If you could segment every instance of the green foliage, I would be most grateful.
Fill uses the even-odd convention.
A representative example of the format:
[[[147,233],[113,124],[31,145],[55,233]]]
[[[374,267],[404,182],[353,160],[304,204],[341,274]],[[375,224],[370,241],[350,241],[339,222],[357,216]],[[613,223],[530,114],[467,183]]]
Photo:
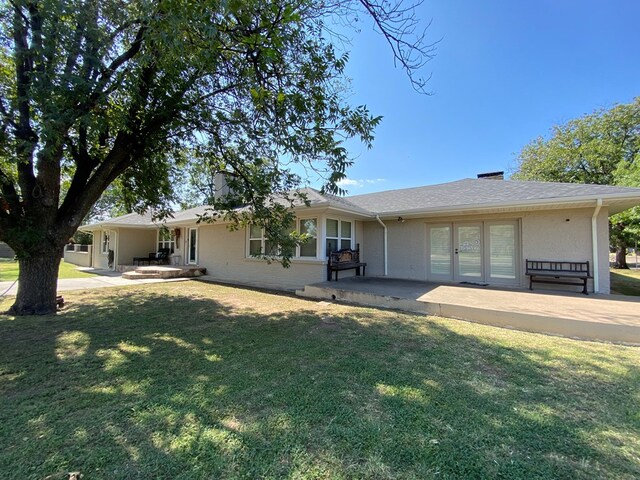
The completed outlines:
[[[425,84],[412,75],[430,57],[431,47],[423,44],[412,9],[395,2],[376,3],[366,0],[328,3],[318,0],[203,0],[197,1],[151,0],[18,0],[0,3],[0,235],[22,258],[33,256],[49,259],[67,242],[102,195],[108,190],[94,215],[106,215],[116,209],[139,212],[151,208],[158,219],[166,218],[177,199],[176,185],[183,181],[182,169],[189,160],[185,152],[198,152],[198,159],[217,163],[234,187],[235,196],[225,206],[246,206],[238,220],[245,222],[249,216],[284,239],[283,227],[290,219],[286,206],[271,208],[274,199],[287,201],[289,191],[301,181],[290,169],[293,164],[325,174],[324,191],[339,193],[338,182],[351,162],[343,142],[354,137],[370,147],[380,118],[371,114],[365,106],[349,106],[344,74],[346,55],[334,48],[329,21],[368,15],[388,41],[395,57],[418,89]],[[42,291],[23,277],[15,305],[24,305],[21,292]],[[47,293],[47,308],[55,310],[54,288]]]
[[[539,137],[523,148],[517,158],[518,165],[512,179],[632,186],[640,186],[640,96],[633,102],[599,110],[587,115],[553,127],[549,138]],[[612,242],[621,250],[640,233],[640,209],[636,207],[612,216],[610,232]]]
[[[609,109],[602,109],[560,125],[553,126],[549,138],[539,137],[524,147],[518,155],[516,172],[511,177],[515,179],[600,184],[620,184],[620,179],[617,170],[624,171],[638,162],[640,150],[640,96],[629,104],[617,105]]]
[[[283,223],[278,210],[265,208],[270,198],[286,198],[286,193],[301,182],[290,167],[297,164],[324,174],[326,192],[341,193],[337,184],[351,163],[343,141],[355,137],[370,147],[380,117],[371,115],[365,106],[349,106],[344,74],[348,54],[336,51],[326,24],[331,19],[370,15],[390,42],[394,54],[417,87],[423,86],[412,74],[430,55],[419,34],[415,44],[406,40],[417,24],[410,9],[399,9],[399,4],[380,4],[364,1],[333,4],[311,0],[264,0],[179,2],[171,0],[152,2],[147,0],[86,2],[66,0],[35,1],[19,0],[1,5],[0,134],[0,235],[21,251],[28,252],[47,235],[58,240],[69,237],[105,191],[105,195],[93,216],[154,208],[157,217],[168,215],[168,207],[179,200],[175,184],[184,181],[183,167],[198,161],[213,164],[228,176],[238,195],[233,204],[248,205],[263,223]],[[20,237],[11,232],[33,230],[33,238]]]

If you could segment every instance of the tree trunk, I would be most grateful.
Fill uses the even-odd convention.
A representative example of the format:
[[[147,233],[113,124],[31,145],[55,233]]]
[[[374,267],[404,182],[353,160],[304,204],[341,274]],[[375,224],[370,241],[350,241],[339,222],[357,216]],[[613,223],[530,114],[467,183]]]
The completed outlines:
[[[54,314],[57,309],[56,303],[58,271],[61,259],[61,251],[55,250],[49,250],[24,258],[19,258],[19,268],[18,289],[15,302],[7,313],[14,315],[39,315]]]
[[[629,269],[626,259],[627,249],[627,245],[620,243],[616,245],[616,251],[614,268],[621,269]]]

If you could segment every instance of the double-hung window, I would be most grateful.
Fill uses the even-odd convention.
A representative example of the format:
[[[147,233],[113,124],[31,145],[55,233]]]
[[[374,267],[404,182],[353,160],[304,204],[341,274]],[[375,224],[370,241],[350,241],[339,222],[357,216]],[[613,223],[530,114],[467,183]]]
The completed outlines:
[[[352,222],[334,219],[326,219],[326,255],[329,256],[331,252],[343,249],[352,248],[353,228]]]
[[[268,255],[278,255],[278,251],[277,246],[272,243],[265,235],[265,230],[259,226],[255,225],[250,225],[249,230],[249,253],[251,256]]]
[[[316,258],[317,254],[317,218],[299,219],[299,233],[307,235],[308,239],[305,243],[300,244],[299,249],[299,257],[311,257]]]
[[[160,229],[158,237],[158,250],[163,249],[169,249],[170,253],[174,253],[175,249],[175,235],[173,231],[165,229]]]
[[[317,218],[310,218],[306,219],[299,219],[297,223],[298,231],[307,236],[307,241],[299,245],[296,252],[296,257],[301,258],[316,258],[318,249],[317,228]],[[280,250],[278,245],[268,239],[265,235],[265,230],[259,226],[250,224],[248,241],[249,245],[249,256],[255,256],[266,255],[275,256],[280,255]],[[295,225],[291,225],[291,230],[295,229]]]

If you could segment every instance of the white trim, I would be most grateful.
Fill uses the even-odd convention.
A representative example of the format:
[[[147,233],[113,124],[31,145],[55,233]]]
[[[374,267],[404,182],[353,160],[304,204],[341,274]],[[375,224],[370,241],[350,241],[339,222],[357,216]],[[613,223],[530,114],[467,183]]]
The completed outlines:
[[[107,255],[110,248],[111,237],[110,234],[109,230],[103,230],[101,231],[100,240],[100,253],[103,255]],[[105,251],[105,243],[107,247]],[[107,241],[105,242],[105,235]]]
[[[329,255],[326,250],[327,240],[331,239],[337,241],[338,250],[342,249],[342,240],[349,240],[350,243],[348,248],[352,249],[354,248],[355,230],[355,219],[347,219],[344,217],[336,217],[325,215],[323,225],[324,229],[322,238],[323,244],[321,253],[325,258]],[[329,237],[327,231],[327,222],[330,220],[338,222],[337,229],[338,236]],[[351,226],[351,233],[350,237],[342,237],[342,222],[349,223]]]
[[[599,265],[598,256],[597,221],[597,217],[603,204],[603,200],[599,197],[596,202],[596,207],[593,214],[591,219],[592,233],[592,239],[593,271],[593,283],[594,293],[599,293],[600,289],[599,284]]]
[[[384,276],[388,276],[388,242],[387,227],[382,221],[378,215],[376,215],[376,219],[380,225],[382,225],[384,232],[383,242],[384,246]]]
[[[192,227],[187,229],[187,240],[186,263],[188,265],[197,265],[198,261],[198,252],[199,248],[198,241],[199,233],[197,227]],[[195,230],[195,258],[192,262],[191,255],[191,232]]]
[[[398,216],[408,217],[409,216],[414,217],[427,216],[431,214],[458,212],[465,212],[481,210],[490,210],[496,208],[502,209],[553,206],[557,209],[576,208],[581,208],[592,206],[594,200],[637,200],[639,197],[626,194],[606,194],[595,196],[589,196],[567,197],[542,199],[537,201],[526,200],[513,202],[498,202],[482,203],[470,205],[458,205],[451,206],[402,210],[381,213],[375,216],[387,219],[391,219]]]
[[[178,247],[176,241],[174,233],[174,229],[168,229],[170,240],[160,240],[160,233],[162,232],[162,228],[157,229],[156,242],[156,251],[159,251],[160,248],[168,248],[166,247],[160,247],[160,242],[165,243],[169,242],[169,247],[171,251],[171,244],[173,244],[173,252],[170,252],[170,254],[174,254]]]

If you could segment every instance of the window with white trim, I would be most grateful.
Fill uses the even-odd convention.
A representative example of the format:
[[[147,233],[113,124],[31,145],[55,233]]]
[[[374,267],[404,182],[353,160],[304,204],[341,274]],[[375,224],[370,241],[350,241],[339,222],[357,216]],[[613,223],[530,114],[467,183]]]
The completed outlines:
[[[169,249],[170,253],[174,253],[175,249],[175,230],[160,229],[158,235],[158,250],[163,249]]]
[[[251,256],[268,255],[278,255],[277,247],[270,240],[265,237],[265,230],[259,226],[255,225],[249,225],[249,253]]]
[[[299,245],[296,250],[296,258],[317,258],[317,218],[309,218],[307,219],[301,219],[297,220],[296,224],[291,226],[290,231],[294,231],[296,225],[300,233],[308,236],[308,240],[304,243]],[[248,228],[248,233],[249,255],[253,256],[268,255],[275,256],[280,255],[279,246],[268,239],[265,235],[265,230],[259,226],[251,224]]]
[[[101,241],[102,249],[102,253],[107,255],[110,249],[110,232],[108,231],[103,231],[102,236],[102,243]]]
[[[331,252],[344,249],[352,248],[352,239],[353,225],[351,221],[346,221],[328,218],[326,221],[326,256],[328,257]]]
[[[299,232],[304,235],[308,235],[308,240],[304,243],[300,245],[298,249],[299,253],[299,257],[317,257],[317,218],[299,219]]]

